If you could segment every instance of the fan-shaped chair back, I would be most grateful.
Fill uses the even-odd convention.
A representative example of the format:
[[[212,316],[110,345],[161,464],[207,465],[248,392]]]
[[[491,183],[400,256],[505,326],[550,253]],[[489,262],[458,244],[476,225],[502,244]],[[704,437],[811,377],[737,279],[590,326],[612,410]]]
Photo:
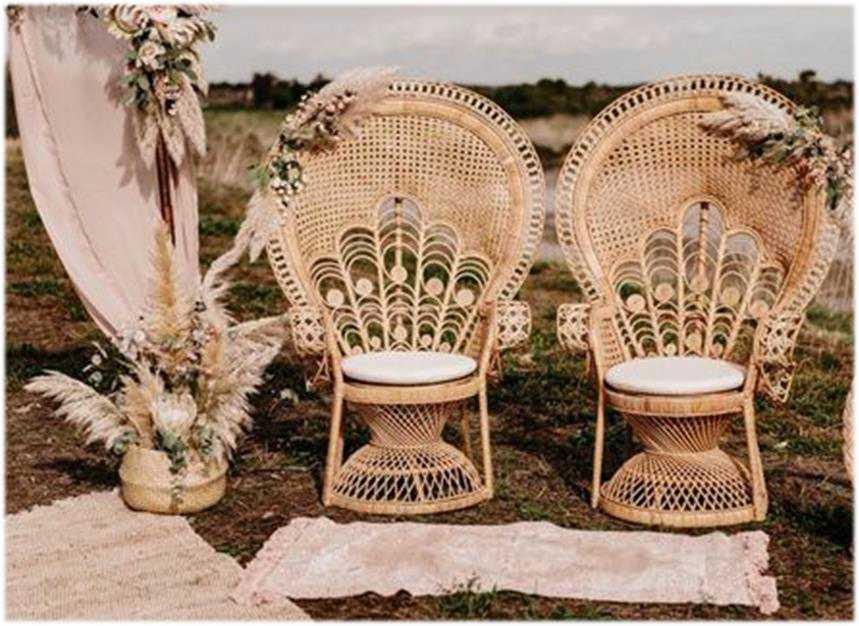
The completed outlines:
[[[318,304],[328,309],[338,333],[343,354],[383,350],[434,350],[473,353],[481,303],[512,298],[526,276],[541,236],[544,216],[542,170],[531,143],[509,116],[485,98],[453,85],[414,81],[395,82],[373,115],[365,121],[358,137],[341,142],[333,151],[307,155],[303,163],[307,185],[283,213],[279,237],[268,246],[275,273],[293,305]]]
[[[759,84],[729,76],[691,76],[646,85],[619,98],[592,121],[569,153],[561,172],[556,207],[558,237],[566,257],[590,302],[603,302],[612,313],[602,327],[602,342],[611,362],[652,355],[692,355],[744,360],[750,327],[769,314],[784,310],[803,311],[824,277],[839,235],[826,213],[823,195],[816,190],[799,194],[791,168],[766,167],[732,158],[737,146],[700,126],[703,114],[723,108],[721,96],[738,92],[754,95],[791,113],[795,107],[781,95]]]

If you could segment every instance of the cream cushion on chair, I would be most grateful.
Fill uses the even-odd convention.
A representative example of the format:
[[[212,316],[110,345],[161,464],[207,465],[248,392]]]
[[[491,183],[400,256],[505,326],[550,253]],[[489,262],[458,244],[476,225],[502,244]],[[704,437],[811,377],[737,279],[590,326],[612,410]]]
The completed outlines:
[[[677,396],[724,392],[739,389],[743,384],[745,377],[745,370],[739,365],[726,361],[700,357],[651,357],[634,359],[611,367],[605,375],[605,381],[612,388],[621,391],[641,394]]]
[[[346,357],[340,362],[345,378],[361,382],[388,385],[417,385],[439,383],[455,380],[472,374],[477,368],[477,363],[473,358],[460,354],[424,351],[391,351],[368,353]]]

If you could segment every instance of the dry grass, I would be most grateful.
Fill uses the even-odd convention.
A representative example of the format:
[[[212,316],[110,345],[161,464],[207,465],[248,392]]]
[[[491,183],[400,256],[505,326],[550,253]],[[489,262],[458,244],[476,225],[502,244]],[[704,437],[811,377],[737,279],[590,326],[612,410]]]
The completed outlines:
[[[784,407],[759,401],[761,443],[772,503],[767,521],[731,530],[759,528],[771,534],[771,573],[777,576],[782,606],[776,619],[850,619],[853,610],[852,493],[841,459],[840,414],[852,374],[852,316],[813,310],[798,353],[800,367],[791,401]],[[531,342],[532,362],[511,355],[505,359],[505,380],[490,391],[498,495],[491,501],[471,509],[418,519],[450,523],[505,523],[526,519],[551,521],[567,528],[639,530],[593,510],[587,504],[595,397],[584,371],[584,361],[561,352],[553,334],[554,314],[558,303],[579,297],[575,282],[561,265],[543,262],[536,264],[521,296],[534,305],[535,329]],[[8,513],[116,484],[116,460],[94,447],[84,449],[68,427],[51,416],[48,404],[21,391],[23,381],[48,366],[74,375],[87,360],[97,331],[86,319],[33,208],[19,156],[13,146],[7,165],[7,365],[6,504]],[[213,509],[190,518],[195,529],[215,547],[247,563],[273,531],[295,517],[326,515],[339,521],[380,519],[322,507],[319,501],[321,472],[327,438],[327,396],[304,392],[302,372],[287,352],[269,368],[266,385],[253,400],[255,429],[242,444],[230,473],[228,496]],[[445,598],[414,598],[403,592],[389,599],[370,594],[351,598],[299,602],[314,618],[497,619],[761,619],[753,608],[624,604],[550,599],[505,592],[479,594],[464,588]],[[240,219],[248,191],[206,179],[200,185],[201,243],[204,262],[226,249]],[[240,268],[229,302],[242,320],[282,311],[286,304],[265,261]],[[607,458],[610,471],[624,458],[624,427],[614,416],[607,431]],[[366,439],[365,431],[352,423],[347,432],[347,448],[352,449]],[[741,452],[740,429],[729,436],[728,449]],[[297,405],[280,396],[284,387],[298,392]],[[223,120],[244,133],[251,132],[241,120]]]
[[[206,110],[207,139],[209,148],[205,157],[199,164],[198,175],[200,179],[213,186],[227,186],[250,190],[251,186],[248,168],[259,162],[274,141],[283,116],[282,112],[272,111],[234,111]]]
[[[590,118],[585,115],[574,115],[559,113],[550,116],[521,120],[520,124],[535,146],[540,146],[558,153],[566,152],[589,122]]]

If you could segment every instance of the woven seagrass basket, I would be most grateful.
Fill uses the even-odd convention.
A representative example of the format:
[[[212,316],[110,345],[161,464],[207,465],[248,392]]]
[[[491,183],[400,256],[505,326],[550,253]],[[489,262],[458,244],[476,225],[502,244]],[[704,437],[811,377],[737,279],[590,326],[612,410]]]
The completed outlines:
[[[225,495],[227,462],[205,464],[201,462],[191,464],[183,474],[177,475],[171,474],[169,459],[164,452],[131,445],[125,453],[119,470],[122,497],[130,508],[148,512],[177,514],[198,512],[214,505]]]

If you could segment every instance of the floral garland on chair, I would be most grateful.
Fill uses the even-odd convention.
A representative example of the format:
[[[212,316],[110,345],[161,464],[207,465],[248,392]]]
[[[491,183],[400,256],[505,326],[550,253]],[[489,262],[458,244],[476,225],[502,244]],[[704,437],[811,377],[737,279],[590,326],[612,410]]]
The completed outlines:
[[[852,179],[853,155],[849,145],[838,149],[833,138],[824,133],[820,116],[816,108],[799,107],[792,115],[777,106],[751,94],[735,93],[720,97],[725,109],[703,115],[700,123],[703,128],[716,134],[730,138],[738,146],[732,158],[739,160],[748,160],[778,167],[788,166],[794,169],[798,191],[804,193],[817,186],[825,190],[827,207],[838,224],[845,229],[850,227],[852,208],[853,184]]]
[[[343,140],[358,136],[362,125],[385,96],[397,70],[391,67],[368,67],[348,71],[315,93],[305,94],[295,112],[286,116],[275,141],[264,162],[251,168],[257,188],[249,201],[247,213],[239,229],[231,249],[214,262],[207,279],[216,280],[227,269],[238,262],[247,249],[251,261],[255,261],[275,234],[279,221],[279,207],[287,208],[294,196],[303,190],[307,181],[302,162],[304,155],[332,150]]]

